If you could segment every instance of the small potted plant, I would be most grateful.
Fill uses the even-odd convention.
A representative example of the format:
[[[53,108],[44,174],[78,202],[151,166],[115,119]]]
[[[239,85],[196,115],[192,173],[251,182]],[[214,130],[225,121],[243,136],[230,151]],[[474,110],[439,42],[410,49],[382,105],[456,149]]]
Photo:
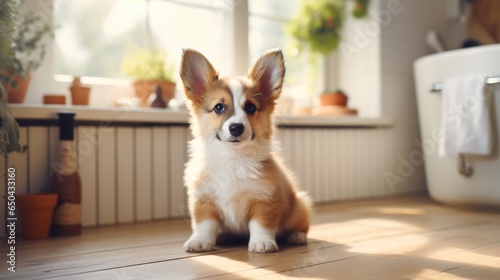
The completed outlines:
[[[126,56],[122,62],[121,67],[122,72],[128,76],[132,77],[134,80],[133,84],[136,96],[141,100],[141,107],[146,107],[149,96],[155,89],[157,85],[159,85],[167,106],[170,100],[174,97],[176,84],[174,83],[173,74],[175,68],[173,64],[168,63],[166,53],[162,50],[157,49],[153,50],[148,50],[140,48],[136,48],[130,55]]]
[[[326,91],[322,94],[319,96],[320,100],[320,104],[323,106],[338,106],[347,107],[348,97],[342,90],[338,89],[334,91]]]
[[[357,110],[347,106],[348,101],[348,97],[342,90],[338,89],[334,91],[326,91],[319,96],[320,105],[312,110],[312,115],[321,116],[342,116],[357,115]]]
[[[2,54],[3,60],[0,65],[0,79],[3,83],[8,96],[8,103],[23,103],[32,75],[32,71],[38,68],[41,64],[45,56],[46,47],[43,41],[44,37],[52,32],[52,26],[41,17],[32,13],[20,14],[19,12],[22,1],[10,0],[2,0],[0,5],[0,24],[3,30],[1,40],[5,40],[5,34],[12,35],[9,39],[11,45],[4,45],[0,50]],[[9,14],[5,13],[7,10],[12,12]],[[9,29],[8,33],[4,32]]]

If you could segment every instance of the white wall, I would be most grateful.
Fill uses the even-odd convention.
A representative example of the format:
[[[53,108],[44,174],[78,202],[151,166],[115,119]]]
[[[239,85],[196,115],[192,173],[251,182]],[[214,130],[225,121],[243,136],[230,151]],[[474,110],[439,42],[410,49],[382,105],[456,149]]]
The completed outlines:
[[[420,138],[413,73],[413,63],[415,59],[433,52],[424,41],[429,30],[436,30],[442,35],[445,45],[455,48],[459,47],[465,35],[466,24],[460,22],[457,16],[450,18],[450,7],[459,4],[453,0],[444,1],[426,0],[372,0],[368,18],[361,20],[350,18],[346,22],[344,30],[344,41],[338,52],[339,62],[339,85],[350,95],[350,106],[358,109],[363,116],[380,116],[391,117],[394,121],[392,132],[386,140],[392,148],[386,155],[392,163],[383,174],[388,184],[396,186],[401,189],[414,190],[425,188],[425,176],[422,161],[416,156],[420,150],[417,144]]]
[[[380,4],[378,0],[371,0],[369,8],[369,16],[362,19],[355,19],[349,16],[346,19],[342,34],[343,40],[339,47],[337,54],[338,58],[339,76],[339,87],[343,89],[349,97],[349,102],[350,106],[357,109],[362,116],[371,117],[376,117],[381,116],[380,103],[381,60],[380,55],[381,35],[380,37],[381,26],[372,15],[379,13],[379,9]],[[348,5],[347,10],[351,11],[354,5]]]
[[[425,42],[428,31],[436,30],[440,36],[446,49],[454,49],[460,47],[466,33],[466,23],[460,21],[461,13],[458,0],[443,0],[437,1],[421,0],[417,1],[405,0],[371,0],[369,8],[368,16],[362,20],[347,16],[343,30],[343,41],[335,55],[336,60],[331,60],[338,65],[338,70],[334,71],[335,85],[345,90],[350,98],[350,105],[360,111],[361,115],[369,117],[377,117],[383,115],[392,115],[391,109],[384,106],[381,102],[401,95],[391,96],[394,89],[389,88],[389,94],[383,85],[394,84],[404,87],[397,89],[408,93],[413,92],[413,81],[407,81],[412,78],[411,68],[413,62],[416,58],[432,52]],[[354,3],[350,1],[347,10],[351,11]],[[393,81],[385,80],[389,76],[394,77]],[[386,98],[382,97],[383,93],[390,95]],[[402,81],[398,79],[407,79]]]
[[[433,52],[425,43],[427,34],[430,30],[435,29],[443,33],[450,21],[447,17],[448,8],[447,1],[420,0],[418,1],[401,1],[401,12],[393,16],[391,22],[381,31],[381,54],[380,52],[382,78],[381,83],[381,111],[384,116],[390,116],[395,120],[393,134],[390,140],[394,146],[394,151],[390,156],[394,159],[393,170],[396,170],[410,160],[420,148],[417,144],[420,138],[413,70],[413,63],[417,58]],[[413,174],[401,182],[400,186],[404,188],[416,188],[424,184],[425,173],[422,164],[415,166]],[[387,7],[394,0],[381,0],[381,7]]]

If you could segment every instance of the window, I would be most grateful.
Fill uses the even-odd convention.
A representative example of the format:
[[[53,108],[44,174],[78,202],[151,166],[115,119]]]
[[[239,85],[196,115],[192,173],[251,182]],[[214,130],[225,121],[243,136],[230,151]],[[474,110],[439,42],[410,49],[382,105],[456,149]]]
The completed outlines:
[[[120,71],[120,64],[124,56],[135,47],[143,47],[154,46],[165,50],[171,62],[179,66],[182,48],[193,48],[200,51],[220,70],[221,74],[232,75],[231,71],[243,67],[235,67],[235,63],[248,62],[250,66],[265,50],[278,47],[283,50],[286,58],[287,73],[284,94],[290,96],[305,96],[304,92],[311,91],[311,80],[316,80],[310,73],[317,73],[317,68],[311,68],[307,52],[300,53],[293,45],[293,40],[286,32],[286,26],[299,7],[300,0],[132,0],[75,0],[71,1],[54,1],[54,17],[57,28],[55,38],[55,74],[74,75],[120,79],[127,78]],[[248,50],[241,50],[234,46],[238,36],[248,36]],[[244,9],[249,18],[239,18],[230,14],[237,9]],[[242,25],[236,33],[232,25]],[[237,62],[233,57],[246,57]]]
[[[288,35],[286,29],[287,25],[294,16],[300,7],[301,0],[249,0],[249,57],[250,61],[254,61],[267,50],[273,48],[280,47],[283,51],[286,58],[286,76],[283,94],[288,97],[303,98],[308,96],[307,92],[316,92],[318,85],[318,73],[319,69],[307,51],[298,49],[292,37]]]
[[[146,19],[148,12],[148,1],[142,0],[76,0],[74,1],[55,1],[55,11],[54,16],[58,27],[56,31],[55,44],[56,60],[55,64],[56,74],[74,75],[109,78],[126,78],[120,71],[120,64],[123,57],[135,47],[147,47],[151,45],[165,50],[171,61],[178,62],[182,48],[196,48],[210,58],[214,64],[223,66],[227,64],[224,55],[227,51],[225,47],[225,21],[224,14],[217,10],[214,1],[149,1],[149,22],[151,34],[149,39]]]

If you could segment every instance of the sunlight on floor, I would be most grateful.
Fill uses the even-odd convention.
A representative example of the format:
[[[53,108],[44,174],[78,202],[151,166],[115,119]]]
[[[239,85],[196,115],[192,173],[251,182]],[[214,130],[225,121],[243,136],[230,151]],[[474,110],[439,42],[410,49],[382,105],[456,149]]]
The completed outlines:
[[[405,234],[400,236],[396,234],[390,237],[386,237],[371,239],[366,241],[362,241],[350,244],[349,252],[368,254],[389,255],[393,254],[397,251],[397,254],[404,254],[413,252],[417,250],[428,243],[428,240],[422,236],[417,234]],[[404,248],[400,247],[403,243],[405,244]]]
[[[344,228],[348,228],[359,227],[359,234],[335,236],[333,232],[328,240],[343,244],[350,244],[349,252],[372,254],[382,250],[387,254],[391,254],[391,247],[398,248],[398,253],[405,253],[414,251],[428,243],[428,239],[419,233],[422,231],[422,228],[411,224],[393,220],[380,218],[368,218],[364,219],[357,219],[346,222],[337,223],[335,227]],[[401,251],[400,241],[405,243],[404,252]]]
[[[233,273],[233,271],[244,271],[254,269],[255,267],[243,261],[239,261],[233,260],[228,258],[215,255],[205,255],[194,258],[196,259],[193,259],[205,265],[211,266],[223,271]],[[224,266],[219,265],[224,262]]]
[[[449,277],[449,279],[459,280],[469,280],[471,279],[467,278],[460,277],[456,275],[451,275],[448,273],[435,270],[431,269],[424,269],[422,272],[417,275],[415,275],[414,279],[429,280],[437,280],[448,279],[447,277]]]
[[[224,256],[210,255],[200,256],[194,259],[202,264],[216,268],[226,273],[231,273],[238,277],[255,277],[273,274],[277,271],[287,270],[295,276],[303,277],[312,275],[308,269],[311,265],[362,254],[380,254],[384,255],[412,253],[427,245],[429,240],[421,234],[422,228],[411,224],[383,218],[365,218],[335,223],[323,224],[312,226],[309,238],[312,242],[308,246],[307,250],[312,254],[302,259],[281,254],[275,254],[263,255],[244,252],[237,258],[228,258]],[[277,267],[267,267],[267,265],[278,259],[282,263]],[[405,215],[416,215],[417,211],[405,212]],[[358,232],[361,234],[346,234],[345,229],[352,232]],[[339,228],[341,231],[332,231],[331,228]],[[342,244],[350,244],[347,248]],[[402,249],[401,244],[405,244]],[[225,264],[222,268],[221,263]]]
[[[425,214],[425,211],[421,209],[414,208],[400,207],[378,207],[376,211],[381,214],[398,215],[421,215]]]
[[[406,223],[391,219],[377,218],[366,218],[364,219],[356,219],[349,222],[350,223],[361,225],[365,227],[373,228],[378,229],[403,229],[406,231],[418,231],[422,229],[420,228],[408,223]]]
[[[462,249],[453,247],[453,248],[450,247],[437,250],[427,255],[428,258],[444,261],[449,261],[458,262],[466,264],[471,264],[483,266],[487,267],[489,266],[484,264],[495,264],[488,267],[496,268],[500,267],[500,257],[476,253],[471,251],[467,251]]]
[[[293,276],[301,278],[306,277],[310,271],[307,271],[307,265],[313,262],[312,260],[302,260],[302,262],[287,262],[283,263],[278,266],[272,266],[276,269],[274,270],[263,268],[274,262],[268,259],[283,258],[283,255],[279,256],[276,254],[264,254],[248,253],[244,252],[249,255],[242,258],[246,260],[236,260],[221,256],[213,255],[205,255],[195,258],[196,261],[200,263],[217,269],[224,273],[230,273],[233,278],[243,277],[244,278],[249,277],[253,278],[273,275],[282,271],[286,270]],[[311,278],[307,277],[307,279],[316,280],[324,280],[321,278]],[[248,263],[250,262],[255,263],[255,266]],[[224,265],[220,266],[222,262]]]

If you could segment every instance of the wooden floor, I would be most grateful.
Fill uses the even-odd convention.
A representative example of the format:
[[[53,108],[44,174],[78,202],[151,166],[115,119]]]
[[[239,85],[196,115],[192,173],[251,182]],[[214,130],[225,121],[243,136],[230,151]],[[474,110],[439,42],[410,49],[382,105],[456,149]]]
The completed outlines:
[[[308,245],[295,247],[281,245],[279,253],[267,254],[248,253],[244,244],[219,247],[213,253],[191,254],[183,252],[182,245],[190,233],[188,221],[179,220],[101,228],[86,229],[82,236],[69,238],[53,238],[44,241],[18,242],[16,252],[16,273],[8,272],[5,260],[6,244],[2,242],[0,261],[0,279],[196,279],[204,278],[219,279],[439,279],[500,279],[500,212],[475,211],[441,206],[424,197],[342,203],[316,207]]]

